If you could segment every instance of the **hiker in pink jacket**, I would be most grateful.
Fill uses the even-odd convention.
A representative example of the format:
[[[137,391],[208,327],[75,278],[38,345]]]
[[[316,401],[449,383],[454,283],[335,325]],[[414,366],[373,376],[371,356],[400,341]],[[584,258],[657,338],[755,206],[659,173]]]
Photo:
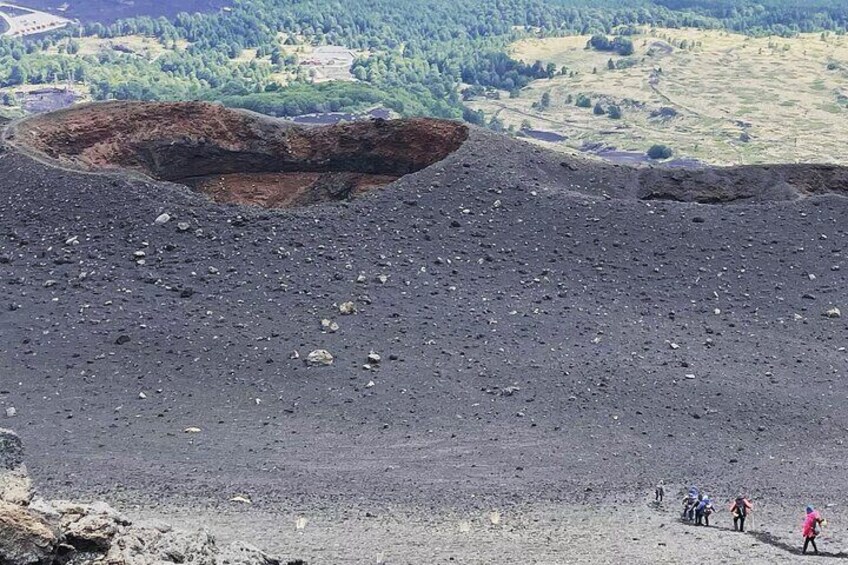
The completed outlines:
[[[827,523],[821,516],[812,506],[806,506],[806,517],[803,524],[802,533],[805,539],[803,547],[802,553],[806,553],[808,545],[812,545],[814,553],[818,555],[818,551],[815,540],[817,536],[821,533],[821,527]]]

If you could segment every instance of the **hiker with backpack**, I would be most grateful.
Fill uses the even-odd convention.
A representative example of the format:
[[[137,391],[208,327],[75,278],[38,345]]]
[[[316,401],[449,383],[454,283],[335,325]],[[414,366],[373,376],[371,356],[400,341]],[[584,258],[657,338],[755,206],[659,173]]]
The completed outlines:
[[[683,512],[682,519],[693,523],[695,519],[695,510],[700,501],[699,500],[700,495],[697,487],[693,486],[692,485],[683,501]]]
[[[746,498],[742,493],[731,503],[730,510],[733,517],[734,531],[744,532],[745,521],[748,513],[752,511],[752,504],[750,500]]]
[[[815,540],[821,533],[823,526],[827,524],[826,520],[811,506],[806,506],[806,515],[802,529],[802,534],[805,540],[803,546],[802,553],[806,554],[808,545],[812,545],[814,553],[818,555],[818,551]]]
[[[709,517],[715,510],[711,500],[708,495],[704,494],[699,496],[699,501],[695,511],[695,525],[699,526],[703,525],[709,527]]]

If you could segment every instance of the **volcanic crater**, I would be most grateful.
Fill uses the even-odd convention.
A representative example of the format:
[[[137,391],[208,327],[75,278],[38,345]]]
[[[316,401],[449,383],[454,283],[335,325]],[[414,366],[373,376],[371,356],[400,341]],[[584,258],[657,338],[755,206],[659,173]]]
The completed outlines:
[[[122,170],[145,174],[155,179],[182,184],[221,203],[256,205],[268,208],[287,208],[348,199],[394,182],[401,177],[435,164],[457,150],[468,137],[468,128],[459,122],[432,119],[376,120],[315,127],[298,126],[256,114],[207,103],[142,103],[114,102],[80,106],[47,115],[33,117],[18,124],[7,138],[64,166],[95,172]]]

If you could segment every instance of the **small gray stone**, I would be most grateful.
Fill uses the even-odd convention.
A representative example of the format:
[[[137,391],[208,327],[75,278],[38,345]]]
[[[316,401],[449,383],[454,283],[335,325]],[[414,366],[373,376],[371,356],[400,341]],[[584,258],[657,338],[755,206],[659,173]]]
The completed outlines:
[[[350,315],[356,313],[357,309],[355,304],[353,302],[350,301],[342,303],[339,307],[340,314],[346,315]]]
[[[321,349],[315,350],[309,353],[306,359],[306,364],[313,366],[327,366],[332,364],[334,360],[333,356],[328,351]]]
[[[337,332],[339,329],[339,325],[335,322],[331,320],[327,319],[322,319],[321,324],[323,331],[333,333]]]

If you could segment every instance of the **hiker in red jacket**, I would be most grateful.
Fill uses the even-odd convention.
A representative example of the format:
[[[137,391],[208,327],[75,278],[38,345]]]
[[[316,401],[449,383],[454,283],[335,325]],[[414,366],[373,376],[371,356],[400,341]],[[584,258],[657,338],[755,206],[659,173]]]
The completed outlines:
[[[746,498],[743,494],[740,494],[731,504],[730,508],[733,518],[734,530],[737,531],[744,532],[744,525],[748,513],[752,511],[752,504],[750,500]]]
[[[808,545],[812,545],[814,553],[818,555],[818,551],[815,540],[818,535],[820,535],[822,526],[826,525],[826,521],[821,517],[820,513],[811,506],[807,506],[806,511],[806,517],[803,524],[802,533],[805,539],[803,547],[802,553],[806,553]]]

